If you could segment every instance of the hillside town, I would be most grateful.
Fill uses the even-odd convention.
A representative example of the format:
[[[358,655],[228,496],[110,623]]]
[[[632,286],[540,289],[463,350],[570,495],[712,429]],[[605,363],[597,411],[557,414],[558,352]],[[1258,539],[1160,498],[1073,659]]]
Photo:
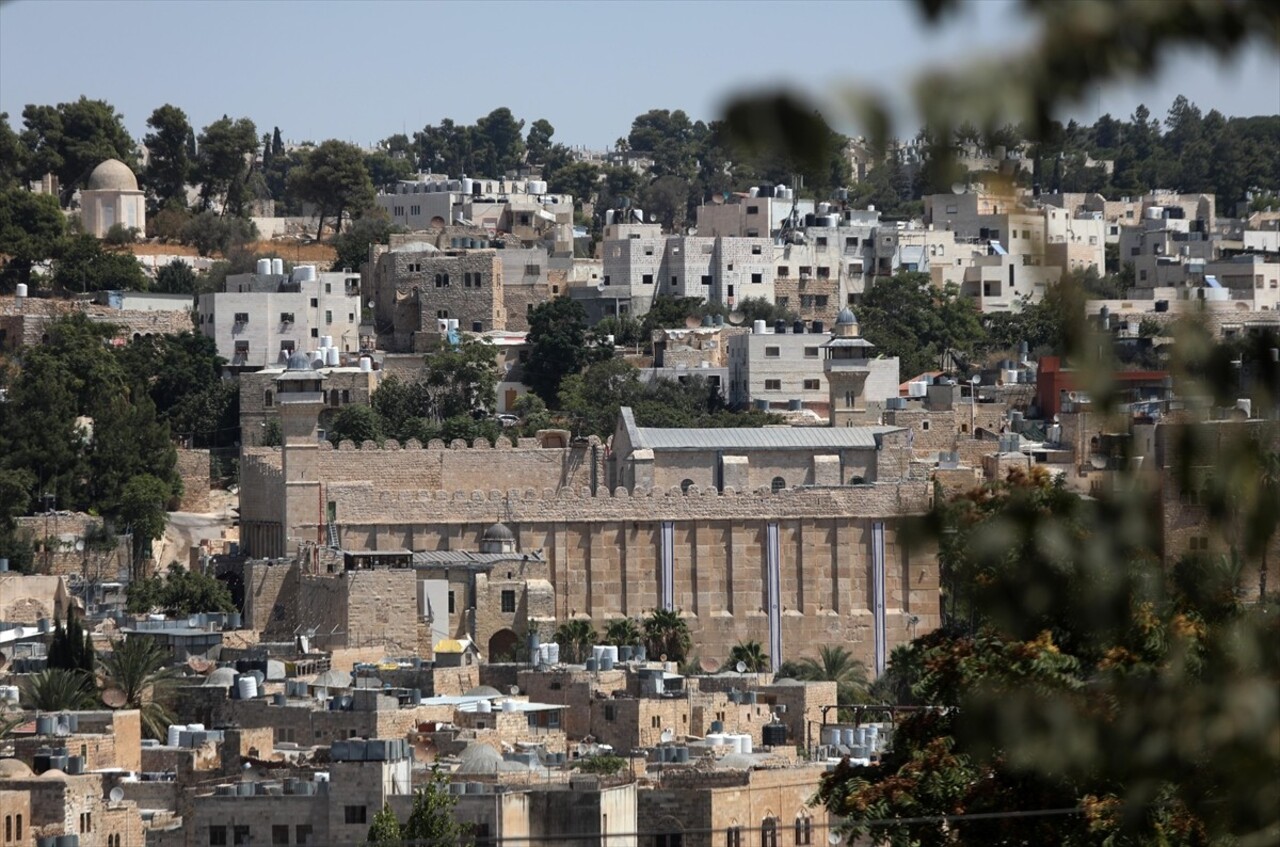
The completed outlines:
[[[169,103],[134,137],[109,101],[84,97],[0,118],[0,844],[39,847],[199,847],[225,845],[727,847],[829,844],[1275,844],[1280,672],[1275,603],[1280,540],[1280,103],[1230,119],[1178,96],[1163,119],[1142,106],[1130,118],[926,129],[899,139],[841,134],[818,116],[802,147],[758,146],[733,121],[694,121],[680,109],[647,111],[607,150],[558,143],[551,123],[497,108],[471,125],[450,120],[368,144],[302,141],[228,115],[200,129]]]

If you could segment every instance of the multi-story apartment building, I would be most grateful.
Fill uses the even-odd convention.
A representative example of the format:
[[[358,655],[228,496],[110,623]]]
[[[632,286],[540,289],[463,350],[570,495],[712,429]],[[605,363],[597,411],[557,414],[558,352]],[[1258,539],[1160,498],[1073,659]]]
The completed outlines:
[[[360,276],[348,273],[317,273],[314,266],[302,265],[286,275],[278,264],[271,270],[263,269],[263,259],[256,273],[228,276],[224,291],[201,295],[198,300],[196,321],[199,332],[216,341],[219,354],[235,368],[256,369],[285,360],[293,351],[316,351],[325,337],[332,338],[332,347],[345,352],[357,352],[361,347],[359,332],[362,312],[359,293]]]
[[[492,235],[507,233],[527,245],[542,244],[558,255],[572,255],[573,198],[569,195],[549,193],[546,181],[531,179],[450,178],[432,174],[420,174],[417,179],[398,182],[392,191],[378,194],[376,204],[388,213],[394,222],[412,231],[443,228],[457,224],[479,227]]]
[[[727,339],[729,374],[729,401],[736,405],[775,409],[798,408],[811,409],[826,418],[829,401],[828,382],[824,375],[824,348],[829,339],[821,325],[811,325],[812,331],[806,332],[803,323],[790,327],[783,325],[774,328],[756,327],[753,332],[730,335]],[[869,373],[863,393],[864,402],[881,402],[899,394],[899,361],[897,357],[873,359],[864,364]]]
[[[391,352],[424,352],[442,337],[441,321],[456,321],[456,329],[478,333],[507,328],[502,251],[491,249],[464,250],[460,249],[442,250],[426,242],[409,242],[392,247],[378,256],[371,273],[378,347]]]

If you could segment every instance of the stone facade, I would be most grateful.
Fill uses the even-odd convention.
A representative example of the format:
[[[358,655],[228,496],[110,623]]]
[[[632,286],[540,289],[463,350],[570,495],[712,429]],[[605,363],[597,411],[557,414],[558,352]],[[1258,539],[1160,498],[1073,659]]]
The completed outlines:
[[[273,421],[279,422],[279,411],[276,381],[284,371],[280,368],[272,367],[250,373],[240,373],[239,378],[241,443],[247,447],[262,446],[268,425]],[[317,370],[323,377],[323,406],[319,418],[319,428],[326,429],[341,410],[352,404],[369,405],[372,395],[379,385],[384,372],[379,370],[362,371],[359,367],[331,367]],[[421,365],[421,357],[416,357],[417,365]]]
[[[428,351],[441,337],[437,320],[457,320],[459,330],[481,332],[506,328],[507,316],[502,262],[496,250],[417,250],[410,244],[388,250],[379,256],[372,272],[379,348],[395,353]]]
[[[177,452],[176,470],[181,478],[183,486],[183,494],[176,510],[190,512],[207,512],[209,508],[210,476],[210,455],[208,450],[184,448],[179,448]]]

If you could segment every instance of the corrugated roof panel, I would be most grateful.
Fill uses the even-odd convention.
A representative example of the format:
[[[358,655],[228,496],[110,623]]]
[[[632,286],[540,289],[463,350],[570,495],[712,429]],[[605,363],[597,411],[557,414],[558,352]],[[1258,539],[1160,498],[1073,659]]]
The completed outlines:
[[[900,427],[877,426],[873,427],[805,427],[689,429],[639,428],[641,443],[635,446],[661,450],[753,450],[874,449],[876,434],[897,431]]]

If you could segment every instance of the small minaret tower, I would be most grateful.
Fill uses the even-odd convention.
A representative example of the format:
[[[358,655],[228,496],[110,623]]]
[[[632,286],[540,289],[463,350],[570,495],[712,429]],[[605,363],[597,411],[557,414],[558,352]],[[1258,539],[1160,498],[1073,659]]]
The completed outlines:
[[[822,346],[825,350],[824,373],[828,382],[830,407],[829,425],[835,427],[863,425],[866,406],[864,396],[865,384],[870,372],[869,358],[875,346],[860,336],[857,320],[853,312],[846,306],[839,314],[830,339]]]
[[[282,439],[282,470],[285,492],[283,535],[277,556],[295,556],[304,542],[323,543],[321,528],[323,524],[320,481],[316,472],[319,416],[324,407],[323,381],[326,375],[314,369],[305,354],[295,353],[289,357],[285,370],[275,381]]]

